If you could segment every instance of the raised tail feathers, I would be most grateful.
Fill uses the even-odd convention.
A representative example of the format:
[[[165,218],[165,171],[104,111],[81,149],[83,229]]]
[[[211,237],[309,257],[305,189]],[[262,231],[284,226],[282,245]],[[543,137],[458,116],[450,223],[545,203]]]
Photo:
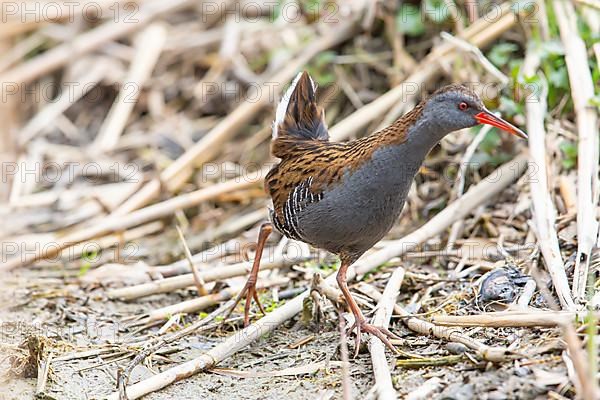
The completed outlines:
[[[279,157],[284,154],[295,141],[314,140],[327,141],[329,138],[327,127],[324,118],[324,110],[316,104],[316,86],[309,74],[305,71],[298,74],[284,95],[277,108],[275,120],[273,124],[273,142],[272,151],[274,155]]]

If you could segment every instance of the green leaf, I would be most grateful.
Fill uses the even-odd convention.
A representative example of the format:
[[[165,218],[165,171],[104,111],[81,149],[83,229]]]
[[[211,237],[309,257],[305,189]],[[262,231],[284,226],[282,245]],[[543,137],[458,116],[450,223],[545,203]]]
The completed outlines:
[[[596,107],[600,109],[600,95],[597,95],[589,99],[589,104]]]
[[[501,43],[494,46],[488,53],[488,57],[493,64],[499,67],[506,65],[511,59],[512,54],[518,50],[518,47],[515,43]]]
[[[541,42],[542,58],[546,58],[550,56],[560,56],[564,55],[564,48],[561,42],[557,40],[551,40],[547,41]]]
[[[264,307],[266,312],[269,313],[273,311],[282,305],[286,302],[282,300],[278,302],[272,300]]]
[[[91,267],[91,263],[87,262],[84,262],[79,269],[78,273],[78,277],[82,277],[83,276],[88,272]]]
[[[493,154],[494,150],[498,148],[501,143],[501,139],[496,129],[494,129],[487,133],[480,145],[480,149],[481,149],[488,154]]]
[[[558,88],[564,88],[564,89],[568,88],[568,74],[566,68],[555,69],[551,70],[548,76],[548,80],[553,87]]]
[[[414,5],[410,4],[402,4],[396,17],[396,23],[398,31],[410,36],[419,36],[425,32],[425,27],[420,9]]]
[[[98,251],[94,249],[94,250],[82,253],[81,256],[82,261],[83,261],[81,266],[78,272],[78,276],[80,277],[86,274],[91,267],[91,263],[97,260],[98,258]]]
[[[559,147],[563,154],[562,167],[568,170],[573,168],[576,166],[577,162],[578,149],[575,143],[569,141],[565,141],[560,143]]]

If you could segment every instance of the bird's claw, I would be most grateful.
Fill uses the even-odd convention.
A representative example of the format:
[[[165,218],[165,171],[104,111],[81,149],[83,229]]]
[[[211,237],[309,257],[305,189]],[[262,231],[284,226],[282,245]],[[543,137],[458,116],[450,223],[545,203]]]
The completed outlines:
[[[249,324],[249,312],[250,308],[251,300],[254,299],[260,310],[263,315],[267,315],[258,297],[256,289],[256,282],[251,279],[249,279],[244,286],[237,296],[233,304],[227,313],[223,321],[224,322],[227,320],[233,311],[245,296],[244,317],[244,327],[247,327]]]
[[[350,331],[356,329],[355,345],[355,349],[354,358],[358,355],[361,339],[361,333],[363,332],[371,334],[375,336],[387,347],[396,354],[399,354],[399,352],[392,344],[389,339],[401,339],[399,337],[387,329],[388,328],[379,327],[369,324],[364,320],[356,320],[350,329]]]

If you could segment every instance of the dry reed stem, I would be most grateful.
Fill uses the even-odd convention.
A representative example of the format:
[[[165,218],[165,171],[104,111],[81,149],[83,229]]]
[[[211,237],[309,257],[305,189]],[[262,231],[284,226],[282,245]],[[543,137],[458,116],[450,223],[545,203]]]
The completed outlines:
[[[385,346],[378,337],[372,336],[370,339],[370,351],[376,388],[377,396],[379,400],[394,400],[398,397],[393,385],[390,371],[385,354]],[[376,311],[371,323],[377,327],[388,328],[396,300],[401,287],[405,272],[403,268],[396,268],[387,283],[383,293],[378,302]]]
[[[519,156],[514,160],[503,165],[492,174],[496,179],[485,179],[474,186],[463,196],[445,209],[416,231],[402,239],[391,242],[383,248],[359,261],[356,268],[350,268],[348,272],[348,281],[356,278],[356,271],[363,274],[372,270],[393,257],[401,255],[428,239],[440,233],[458,219],[463,218],[471,210],[491,199],[522,175],[526,168],[526,160],[524,156]],[[177,381],[213,367],[220,362],[229,357],[301,312],[304,300],[311,292],[307,290],[274,311],[243,330],[232,335],[207,353],[187,362],[168,369],[149,378],[127,387],[126,391],[129,398],[134,399],[161,389]],[[112,400],[117,400],[119,396],[118,390],[106,398]],[[327,283],[332,284],[336,282],[334,274],[326,279]]]
[[[95,50],[105,44],[134,32],[158,17],[163,17],[168,14],[196,4],[191,0],[172,0],[167,2],[162,0],[155,0],[141,5],[136,17],[138,22],[134,23],[124,18],[117,21],[108,21],[93,29],[78,35],[73,41],[59,45],[0,75],[0,82],[9,82],[17,84],[28,83],[63,66],[75,58]]]
[[[264,335],[272,331],[281,324],[295,316],[301,310],[304,298],[308,295],[308,291],[296,297],[243,330],[236,332],[206,353],[182,364],[177,365],[146,379],[127,387],[126,392],[129,399],[136,399],[165,387],[173,383],[191,376],[199,372],[212,368],[220,362],[234,354]],[[113,392],[106,400],[119,400],[119,392]]]
[[[0,106],[0,120],[3,122],[0,125],[0,159],[6,164],[17,161],[17,143],[16,134],[19,109],[17,101],[13,98],[9,97]],[[0,183],[0,200],[10,199],[11,195],[11,190],[15,177],[3,175],[3,179]],[[6,82],[1,80],[0,82]]]
[[[75,82],[66,82],[67,89],[61,92],[58,97],[41,109],[35,116],[31,118],[21,130],[18,141],[20,145],[24,146],[38,134],[48,127],[64,112],[72,105],[95,87],[106,75],[106,70],[112,67],[109,63],[101,59],[88,60],[92,64],[88,70]]]
[[[45,39],[43,35],[39,32],[38,32],[20,40],[12,45],[7,46],[6,52],[0,60],[0,73],[20,62],[29,54],[44,43]],[[0,43],[3,41],[0,37]]]
[[[172,215],[175,211],[195,206],[205,201],[211,200],[222,194],[235,190],[241,190],[257,184],[266,173],[266,168],[257,173],[257,180],[252,180],[242,177],[235,178],[203,189],[177,196],[165,201],[149,206],[126,215],[110,216],[93,226],[75,231],[64,235],[61,239],[51,243],[39,243],[36,252],[25,253],[10,259],[0,266],[0,271],[8,271],[14,268],[26,265],[45,258],[54,258],[66,249],[79,243],[133,227],[141,224]]]
[[[53,22],[57,23],[67,21],[71,22],[80,16],[90,20],[102,15],[111,17],[115,16],[117,7],[121,7],[131,1],[125,0],[85,0],[78,2],[70,2],[67,0],[52,2],[52,7],[17,7],[16,3],[12,4],[8,3],[3,6],[3,25],[0,31],[0,39],[7,38],[18,33],[23,33],[36,28],[42,28],[46,23]],[[42,3],[44,6],[51,3]],[[19,28],[14,26],[24,25]]]
[[[239,252],[240,248],[240,243],[238,239],[233,239],[219,244],[204,251],[198,252],[192,256],[192,262],[201,264],[205,264],[224,256],[229,253]],[[190,272],[188,261],[186,259],[182,259],[167,265],[163,265],[152,267],[163,276],[172,276],[184,274]]]
[[[167,293],[194,285],[194,275],[190,273],[139,285],[115,289],[107,291],[107,296],[112,299],[131,300],[155,294],[163,293]],[[244,275],[249,272],[252,263],[247,262],[226,266],[221,266],[205,270],[199,272],[199,276],[206,283]],[[307,257],[288,257],[284,258],[280,257],[272,261],[268,261],[265,257],[261,264],[261,271],[273,269],[284,268],[299,262],[305,261]]]
[[[188,300],[182,302],[152,310],[140,319],[135,321],[136,326],[166,319],[170,316],[180,313],[192,313],[200,311],[212,306],[228,300],[237,295],[243,286],[238,287],[232,287],[226,288],[216,293],[204,295],[200,297]],[[257,283],[257,288],[262,289],[281,285],[289,281],[287,278],[278,278],[280,279],[265,280],[259,279]]]
[[[35,29],[39,27],[41,24],[35,21],[30,21],[22,22],[18,20],[14,21],[8,21],[8,20],[0,26],[0,40],[8,39],[14,36],[22,34]]]
[[[115,234],[108,235],[104,236],[93,243],[92,247],[89,243],[81,243],[74,246],[69,252],[69,257],[78,258],[83,254],[89,253],[91,251],[100,251],[118,244],[130,242],[149,236],[153,234],[157,234],[165,229],[165,224],[161,221],[153,221],[125,231],[121,231]]]
[[[591,253],[598,239],[598,227],[597,212],[599,189],[598,170],[599,158],[599,135],[598,114],[596,108],[589,103],[594,96],[594,84],[589,67],[585,43],[578,34],[576,14],[572,3],[564,0],[555,0],[553,4],[562,42],[565,50],[565,58],[576,116],[576,124],[578,132],[578,178],[577,193],[578,197],[577,214],[577,236],[578,242],[577,255],[572,288],[575,299],[584,304]]]
[[[463,195],[466,181],[466,178],[471,160],[475,152],[492,127],[489,126],[484,126],[478,133],[467,148],[460,162],[459,172],[458,175],[459,179],[454,189],[454,192],[457,198]],[[458,220],[451,227],[448,238],[446,248],[448,251],[452,250],[457,239],[463,229],[464,221]]]
[[[346,331],[345,320],[342,314],[342,308],[338,306],[338,324],[340,335],[340,356],[342,364],[341,372],[342,376],[342,384],[343,400],[353,400],[352,391],[352,384],[350,374],[350,366],[348,346],[346,338]],[[314,276],[320,276],[319,274]]]
[[[63,1],[43,3],[43,7],[33,7],[29,8],[22,3],[12,3],[6,2],[3,8],[2,25],[0,25],[0,40],[9,39],[17,35],[27,33],[38,28],[42,28],[50,22],[62,22],[66,20],[71,21],[76,20],[76,17],[81,16],[92,21],[98,15],[107,15],[111,17],[115,16],[117,7],[121,7],[125,4],[133,2],[129,0],[85,0],[77,2],[71,2],[67,0]],[[132,15],[135,10],[131,11]]]
[[[197,289],[200,296],[206,296],[208,293],[205,287],[205,283],[197,268],[192,259],[192,255],[190,250],[185,239],[185,237],[179,225],[176,225],[176,229],[184,250],[185,257],[188,263],[192,273],[194,279],[194,283]]]
[[[48,377],[53,359],[53,354],[51,350],[47,355],[38,361],[38,365],[36,389],[36,396],[41,398],[45,397],[45,393],[48,380]]]
[[[597,400],[600,396],[600,391],[598,387],[597,376],[590,376],[590,366],[587,361],[586,352],[582,349],[583,345],[577,336],[577,332],[571,322],[561,324],[564,339],[567,345],[568,353],[571,360],[577,376],[577,379],[573,382],[579,395],[585,400]]]
[[[537,288],[536,280],[532,279],[527,281],[525,285],[522,290],[521,294],[516,302],[517,307],[523,309],[527,309],[531,300],[534,295]]]
[[[556,211],[549,195],[550,191],[547,175],[546,151],[544,117],[547,111],[546,102],[547,88],[544,81],[539,79],[541,90],[531,94],[535,98],[529,98],[526,104],[528,141],[530,154],[535,172],[535,176],[528,180],[531,187],[530,191],[533,204],[533,213],[539,245],[562,308],[566,310],[575,310],[575,305],[569,287],[564,265],[560,251],[557,233],[555,227]],[[532,77],[536,75],[540,60],[536,50],[531,48],[527,53],[524,64],[523,71],[526,77]]]
[[[569,311],[537,311],[530,310],[526,311],[514,311],[487,313],[463,316],[446,316],[440,315],[432,316],[431,321],[437,325],[445,326],[478,327],[555,327],[562,323],[566,323],[575,318],[576,313]]]
[[[162,51],[167,35],[167,28],[161,23],[153,23],[143,30],[136,39],[135,54],[128,73],[124,80],[121,89],[99,131],[94,141],[91,145],[91,151],[97,153],[108,152],[114,149],[125,128],[126,124],[146,82],[150,77]]]

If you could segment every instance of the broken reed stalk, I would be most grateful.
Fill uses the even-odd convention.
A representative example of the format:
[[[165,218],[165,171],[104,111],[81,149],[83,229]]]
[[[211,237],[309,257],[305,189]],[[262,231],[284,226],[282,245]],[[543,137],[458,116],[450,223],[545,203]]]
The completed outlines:
[[[348,272],[348,280],[356,279],[357,273],[362,274],[369,272],[390,259],[401,255],[432,237],[438,235],[458,219],[463,218],[472,210],[491,199],[521,176],[526,170],[526,157],[521,155],[509,162],[504,164],[490,175],[494,178],[486,177],[459,199],[448,206],[420,228],[402,239],[390,242],[386,246],[363,259],[358,261],[356,268],[350,268]],[[177,381],[213,367],[220,362],[229,357],[301,312],[304,300],[311,292],[307,290],[243,330],[236,332],[205,354],[182,364],[175,366],[144,380],[127,387],[126,391],[129,399],[135,399],[163,388]],[[119,396],[118,390],[106,398],[112,400],[118,400]],[[330,284],[336,283],[335,274],[325,280]]]
[[[338,313],[338,324],[340,335],[340,356],[342,364],[341,370],[342,380],[342,384],[343,400],[353,400],[352,391],[352,384],[350,376],[350,366],[348,346],[346,338],[346,332],[345,319],[342,313],[342,308],[336,306]],[[314,276],[319,276],[321,275],[315,274]]]
[[[153,23],[137,35],[135,46],[135,53],[129,71],[122,84],[121,89],[99,131],[93,143],[90,150],[96,154],[113,150],[123,132],[135,105],[145,84],[150,77],[162,51],[167,35],[167,28],[161,23]]]
[[[238,239],[231,239],[231,240],[221,243],[206,250],[197,253],[192,256],[192,262],[200,264],[206,264],[223,257],[231,253],[239,253],[243,246]],[[170,277],[191,272],[189,268],[189,263],[187,259],[182,259],[167,265],[154,266],[153,269],[163,276]]]
[[[528,145],[534,173],[529,180],[533,205],[533,215],[536,227],[535,231],[540,249],[544,259],[562,308],[566,310],[575,310],[575,305],[569,287],[564,264],[560,251],[558,238],[555,226],[556,218],[556,211],[549,193],[551,192],[547,175],[546,151],[544,118],[547,111],[546,101],[547,89],[546,83],[541,76],[538,80],[539,89],[529,95],[525,103],[527,119],[527,131],[529,135]],[[523,68],[525,78],[535,77],[540,63],[538,47],[529,46]]]
[[[444,42],[421,61],[413,73],[404,79],[404,81],[370,103],[359,109],[338,123],[329,130],[331,139],[338,141],[351,137],[394,106],[400,102],[404,102],[416,97],[421,93],[421,89],[425,83],[431,81],[442,72],[442,65],[451,63],[456,55],[453,51],[456,46],[452,43]],[[511,13],[510,4],[506,1],[499,10],[495,8],[490,14],[479,19],[466,29],[458,37],[469,42],[476,47],[482,47],[492,41],[511,28],[516,22],[516,17]],[[498,11],[502,16],[498,18]]]
[[[449,329],[448,327],[437,325],[433,323],[413,316],[400,305],[394,304],[394,313],[403,317],[402,322],[412,331],[425,336],[433,336],[451,342],[460,343],[473,350],[484,360],[494,362],[498,362],[505,361],[510,352],[507,348],[501,347],[489,346],[471,337],[464,333],[459,329]],[[362,281],[357,289],[377,302],[383,295],[373,286]]]
[[[48,127],[71,106],[93,89],[106,77],[107,71],[110,67],[109,63],[102,61],[97,61],[80,77],[74,82],[64,82],[66,89],[60,93],[56,99],[46,105],[32,118],[27,123],[20,131],[18,139],[20,146],[24,147],[30,141],[38,134]]]
[[[159,194],[162,182],[167,186],[168,190],[173,191],[180,189],[187,179],[193,167],[209,161],[217,154],[222,144],[230,140],[250,122],[263,107],[275,100],[269,95],[281,93],[284,84],[290,81],[305,64],[318,54],[348,39],[356,31],[356,24],[352,19],[340,26],[330,28],[329,32],[313,41],[296,57],[286,64],[284,68],[264,82],[260,82],[258,99],[249,97],[232,112],[219,122],[216,126],[162,172],[159,179],[155,179],[148,183],[114,212],[115,216],[126,214],[147,204]]]
[[[295,316],[302,308],[302,302],[309,292],[305,292],[290,301],[246,328],[236,332],[204,354],[191,360],[173,367],[127,387],[126,392],[128,398],[132,400],[161,389],[173,383],[213,367],[223,360],[229,357],[264,335],[272,331],[278,326]],[[112,392],[106,400],[119,400],[119,392]]]
[[[576,115],[576,123],[578,134],[577,203],[577,255],[572,287],[573,295],[578,302],[585,303],[585,296],[591,253],[598,239],[598,226],[597,213],[599,190],[598,172],[599,156],[599,126],[597,109],[590,103],[594,96],[594,84],[589,66],[585,44],[578,33],[577,26],[577,17],[572,3],[564,0],[556,0],[553,4],[562,42],[564,47],[565,57],[574,107]]]
[[[66,20],[72,21],[77,17],[83,17],[87,20],[92,20],[98,17],[105,16],[115,17],[115,13],[116,7],[124,7],[122,6],[130,0],[86,0],[82,1],[69,3],[65,1],[56,2],[52,3],[52,8],[38,7],[30,9],[23,7],[12,6],[7,3],[3,7],[3,13],[2,24],[0,27],[0,40],[8,39],[19,34],[26,33],[37,28],[43,28],[46,24],[51,22],[58,23]]]
[[[110,299],[131,300],[155,294],[168,293],[178,289],[182,289],[194,285],[195,281],[193,274],[189,273],[147,283],[138,285],[110,290],[106,294]],[[241,276],[249,273],[252,264],[249,261],[232,265],[216,267],[199,272],[199,277],[206,283],[222,280],[237,276]],[[272,261],[266,257],[262,259],[261,267],[261,271],[288,267],[299,262],[306,261],[307,258],[303,256],[295,257],[279,257]]]
[[[200,296],[206,296],[208,293],[205,287],[205,283],[192,259],[192,255],[190,250],[185,239],[185,237],[178,223],[176,229],[181,243],[184,250],[185,257],[188,262],[190,268],[193,276],[195,285]]]
[[[124,370],[122,375],[118,379],[119,400],[127,397],[125,393],[125,388],[128,382],[130,376],[134,368],[138,365],[146,358],[157,351],[162,347],[178,340],[192,333],[199,333],[213,327],[209,324],[219,315],[230,306],[227,302],[207,316],[203,318],[198,317],[194,323],[172,334],[160,336],[152,339],[143,344],[143,346],[137,353],[135,357]]]
[[[168,200],[155,204],[125,215],[110,216],[93,226],[87,227],[64,235],[61,239],[54,242],[39,243],[35,252],[28,252],[15,256],[0,266],[0,272],[8,271],[14,268],[30,264],[41,259],[53,258],[60,255],[62,251],[79,243],[120,231],[158,219],[171,216],[175,211],[195,206],[205,201],[211,200],[230,191],[246,189],[255,185],[262,181],[262,177],[266,174],[267,169],[263,169],[256,173],[256,179],[250,179],[246,176],[234,178],[225,182],[174,197]]]
[[[370,336],[370,350],[377,395],[378,400],[394,400],[398,397],[393,385],[390,371],[385,354],[385,346],[378,337]],[[405,272],[403,268],[399,267],[394,270],[386,285],[383,293],[378,301],[377,309],[371,323],[376,326],[387,329],[393,312],[394,306],[402,284]]]
[[[166,319],[170,316],[180,313],[192,313],[200,311],[212,306],[223,302],[229,300],[234,296],[236,296],[243,287],[228,287],[216,293],[209,294],[199,297],[156,309],[154,309],[140,319],[135,321],[135,326],[144,325],[149,323]],[[280,278],[266,281],[259,279],[257,285],[258,290],[270,287],[282,285],[290,281],[286,278]]]
[[[600,396],[600,390],[598,387],[597,377],[591,372],[589,363],[587,361],[586,353],[583,349],[583,344],[579,339],[575,328],[571,322],[561,324],[564,339],[567,345],[568,355],[572,362],[577,378],[574,383],[578,394],[583,400],[597,400]]]
[[[515,303],[517,307],[525,310],[528,309],[531,300],[535,293],[537,286],[535,279],[527,281],[522,290],[521,294]]]
[[[576,313],[569,311],[540,311],[528,310],[526,311],[513,311],[486,313],[462,316],[437,315],[431,317],[432,322],[438,325],[445,326],[476,327],[555,327],[563,323],[567,323],[576,317]]]

